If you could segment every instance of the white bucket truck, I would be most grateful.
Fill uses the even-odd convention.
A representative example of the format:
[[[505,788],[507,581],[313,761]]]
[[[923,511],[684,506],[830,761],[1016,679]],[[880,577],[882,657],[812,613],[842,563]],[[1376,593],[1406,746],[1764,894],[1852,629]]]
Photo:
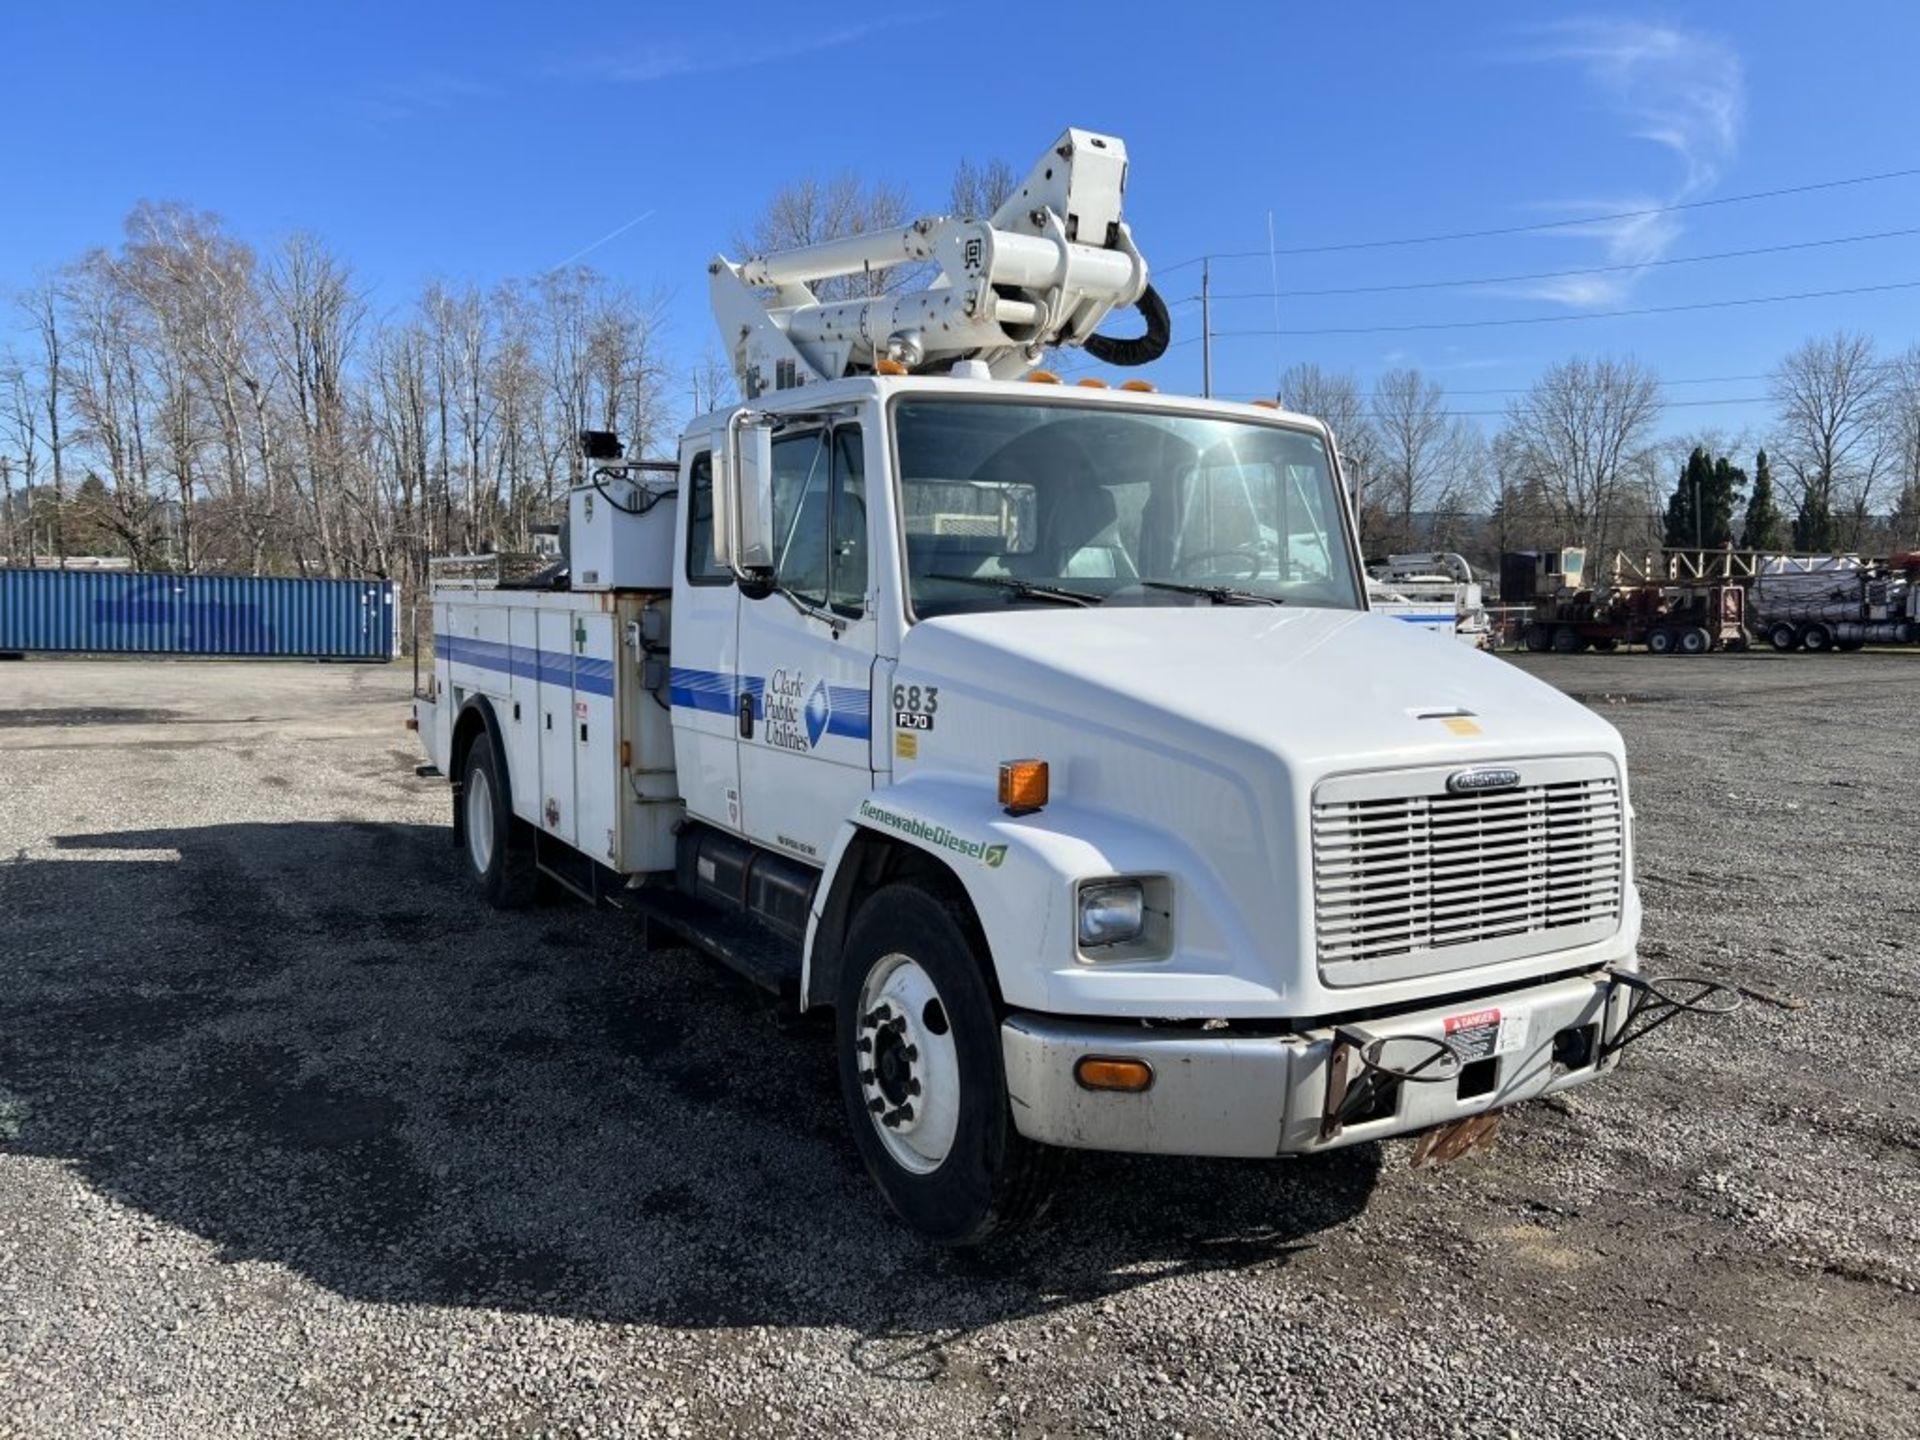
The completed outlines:
[[[434,676],[414,718],[433,761],[453,782],[455,835],[481,893],[499,905],[526,902],[539,875],[632,908],[807,1007],[832,1009],[841,1083],[857,1146],[889,1202],[911,1225],[947,1243],[977,1242],[1035,1212],[1065,1149],[1279,1157],[1422,1131],[1443,1155],[1482,1139],[1494,1111],[1601,1076],[1628,1038],[1675,1007],[1638,977],[1629,794],[1621,737],[1589,710],[1504,663],[1371,614],[1333,440],[1319,421],[1253,406],[1056,381],[1033,368],[1044,347],[1081,346],[1112,365],[1152,359],[1166,344],[1166,319],[1120,213],[1127,155],[1118,139],[1069,130],[990,220],[949,218],[712,269],[715,310],[746,400],[689,426],[671,475],[624,463],[611,436],[589,437],[590,482],[571,495],[569,571],[515,584],[454,579],[434,591]],[[939,267],[929,289],[843,304],[816,303],[809,282],[905,261]],[[1147,333],[1122,341],[1094,332],[1116,307],[1141,309]]]

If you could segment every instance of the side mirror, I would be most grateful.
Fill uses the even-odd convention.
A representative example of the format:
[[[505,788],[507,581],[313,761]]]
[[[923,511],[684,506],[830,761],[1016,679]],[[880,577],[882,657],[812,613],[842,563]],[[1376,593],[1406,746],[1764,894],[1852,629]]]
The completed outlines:
[[[727,496],[724,558],[730,569],[741,579],[761,578],[774,567],[774,553],[772,485],[773,463],[772,450],[773,428],[770,419],[742,414],[731,427],[731,494]]]

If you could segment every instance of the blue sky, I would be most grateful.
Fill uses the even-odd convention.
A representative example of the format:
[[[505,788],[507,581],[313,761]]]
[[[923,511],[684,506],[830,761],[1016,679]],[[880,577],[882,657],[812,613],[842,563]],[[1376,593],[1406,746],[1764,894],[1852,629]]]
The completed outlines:
[[[8,5],[0,19],[9,136],[0,165],[0,288],[16,286],[98,244],[112,244],[137,199],[177,199],[221,214],[237,234],[262,246],[293,228],[313,230],[349,260],[379,309],[399,309],[429,277],[487,282],[540,272],[578,254],[625,284],[665,296],[670,347],[690,362],[708,343],[703,263],[783,180],[848,167],[902,184],[935,211],[960,156],[1027,164],[1068,123],[1123,135],[1133,157],[1128,216],[1169,300],[1196,293],[1202,252],[1256,252],[1215,265],[1216,310],[1217,330],[1368,330],[1318,335],[1223,334],[1214,344],[1216,391],[1270,394],[1277,366],[1300,358],[1371,375],[1416,364],[1447,386],[1460,412],[1495,412],[1546,364],[1573,353],[1635,353],[1674,380],[1667,430],[1762,428],[1759,375],[1793,342],[1836,327],[1865,329],[1892,351],[1920,338],[1920,288],[1677,314],[1395,331],[1920,281],[1920,234],[1686,264],[1643,264],[1920,229],[1920,175],[1746,203],[1698,202],[1920,166],[1919,5],[1705,5],[1583,10],[1535,5],[1094,5],[805,7],[411,3]],[[1674,204],[1699,207],[1543,233],[1303,254],[1308,247],[1521,226]],[[1182,343],[1156,370],[1163,387],[1199,390],[1199,345]],[[1271,299],[1280,290],[1345,289],[1464,278],[1490,284]],[[1176,340],[1198,336],[1197,306],[1176,306]],[[1510,279],[1613,264],[1607,274]]]

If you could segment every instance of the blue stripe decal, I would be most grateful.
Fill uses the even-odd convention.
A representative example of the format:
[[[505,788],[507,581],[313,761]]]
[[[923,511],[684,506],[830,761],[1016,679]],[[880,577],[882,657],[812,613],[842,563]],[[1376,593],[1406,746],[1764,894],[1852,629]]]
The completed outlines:
[[[765,677],[676,666],[670,672],[670,701],[676,707],[717,714],[737,714],[742,695],[752,698],[755,720],[765,720]],[[828,712],[823,725],[823,733],[863,741],[871,739],[871,695],[865,688],[830,684],[827,688]]]
[[[1431,623],[1454,622],[1458,617],[1452,612],[1421,615],[1415,614],[1393,614],[1389,617],[1409,623]]]
[[[678,707],[719,714],[733,714],[737,707],[736,677],[726,673],[675,666],[671,668],[669,688],[671,704]]]
[[[439,634],[435,636],[437,652],[451,661],[611,698],[614,692],[613,662],[485,640]]]

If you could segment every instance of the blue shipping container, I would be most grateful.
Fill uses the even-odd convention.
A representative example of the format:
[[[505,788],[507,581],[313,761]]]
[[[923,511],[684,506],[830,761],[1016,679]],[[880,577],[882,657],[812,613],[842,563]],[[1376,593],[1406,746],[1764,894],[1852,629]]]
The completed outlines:
[[[391,581],[0,568],[0,652],[58,652],[388,660],[393,657],[397,635],[395,589]]]

